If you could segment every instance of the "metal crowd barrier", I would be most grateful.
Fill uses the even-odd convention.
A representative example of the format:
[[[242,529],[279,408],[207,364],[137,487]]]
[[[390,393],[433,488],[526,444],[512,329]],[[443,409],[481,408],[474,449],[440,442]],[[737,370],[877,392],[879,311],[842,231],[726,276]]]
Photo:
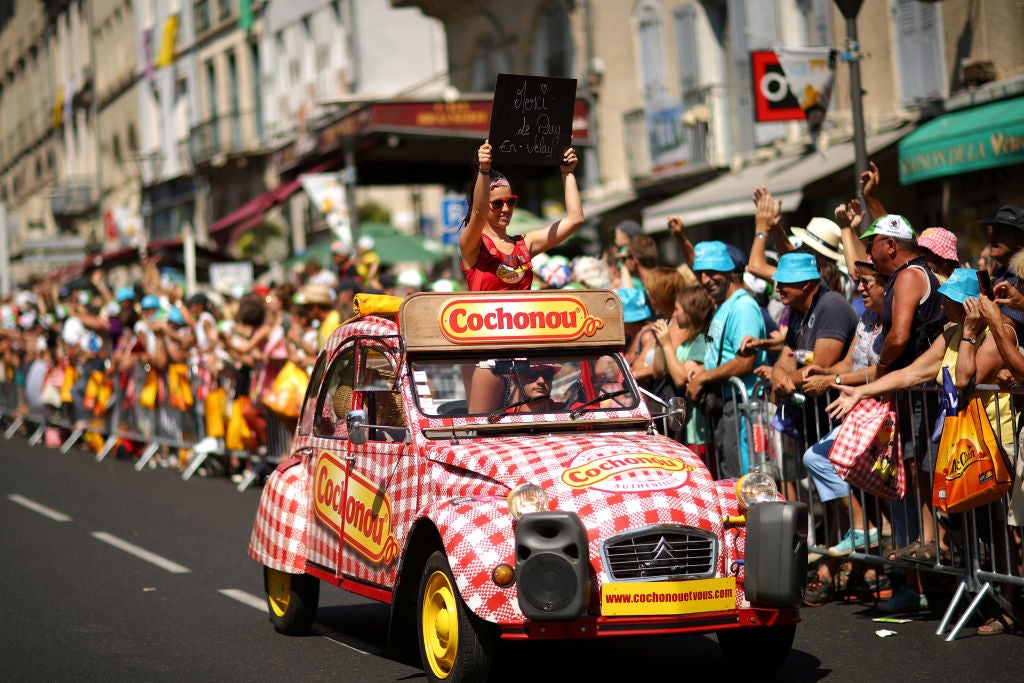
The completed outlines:
[[[972,616],[978,616],[986,598],[992,599],[1013,616],[1017,623],[1024,623],[1024,617],[1003,592],[1005,587],[1024,589],[1024,579],[1020,567],[1020,527],[1010,527],[1006,520],[1010,498],[1019,483],[999,502],[963,513],[947,515],[930,507],[932,474],[915,466],[906,468],[906,493],[902,501],[891,503],[852,487],[850,497],[856,496],[863,511],[862,528],[869,529],[869,521],[879,532],[879,544],[854,546],[852,553],[838,559],[864,562],[877,568],[915,570],[954,578],[958,584],[936,632],[952,642]],[[745,429],[749,458],[748,470],[759,470],[771,474],[787,497],[809,505],[809,551],[828,557],[828,548],[839,542],[845,530],[831,518],[803,464],[803,453],[839,424],[829,420],[824,408],[836,396],[834,392],[799,402],[807,418],[800,420],[800,432],[783,436],[771,422],[781,408],[767,400],[767,386],[759,381],[748,395],[734,377],[732,399]],[[911,436],[910,447],[916,451],[928,448],[933,459],[938,447],[929,440],[938,417],[937,387],[927,386],[895,394],[898,422],[908,422],[912,398],[924,406],[922,428]],[[907,530],[903,545],[912,540],[930,523],[937,539],[947,539],[951,555],[945,560],[938,551],[932,563],[891,562],[886,555],[899,548],[897,526]],[[1024,471],[1023,453],[1018,448],[1021,419],[1017,406],[1020,400],[1011,400],[1013,435],[999,435],[999,425],[992,425],[1001,443],[1006,444],[1012,473]],[[1024,389],[1016,388],[1008,391],[995,386],[977,386],[977,390],[1007,392],[1017,399],[1024,398]],[[928,503],[928,520],[922,510],[922,502]],[[716,467],[722,454],[715,453]]]
[[[5,421],[4,437],[8,440],[25,428],[30,446],[39,445],[50,434],[60,434],[59,450],[66,454],[89,433],[103,438],[94,458],[101,462],[124,441],[142,444],[142,450],[134,464],[136,472],[154,465],[153,459],[162,451],[167,458],[175,458],[182,467],[181,475],[184,480],[191,478],[203,465],[233,456],[241,461],[249,461],[250,466],[236,488],[242,492],[278,464],[290,449],[295,423],[266,410],[266,443],[255,452],[227,450],[222,439],[210,439],[207,434],[203,400],[196,395],[197,380],[193,371],[188,372],[188,381],[193,397],[192,405],[183,409],[171,407],[164,377],[164,385],[152,407],[143,406],[138,397],[149,373],[149,365],[141,365],[124,374],[115,374],[109,400],[100,415],[83,409],[82,399],[90,368],[79,368],[78,381],[72,390],[73,400],[58,407],[39,406],[32,408],[26,400],[23,386],[13,381],[0,382],[0,417]]]

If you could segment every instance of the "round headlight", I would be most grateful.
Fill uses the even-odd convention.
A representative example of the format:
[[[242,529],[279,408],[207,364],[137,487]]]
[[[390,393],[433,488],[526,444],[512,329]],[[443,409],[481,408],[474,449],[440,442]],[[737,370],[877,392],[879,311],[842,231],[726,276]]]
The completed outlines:
[[[737,496],[742,506],[749,509],[754,503],[777,500],[778,490],[774,480],[766,474],[755,471],[743,476],[737,481],[736,488]]]
[[[526,483],[515,487],[508,495],[508,506],[510,514],[517,520],[525,513],[540,511],[545,511],[549,509],[549,498],[543,489],[536,484]]]

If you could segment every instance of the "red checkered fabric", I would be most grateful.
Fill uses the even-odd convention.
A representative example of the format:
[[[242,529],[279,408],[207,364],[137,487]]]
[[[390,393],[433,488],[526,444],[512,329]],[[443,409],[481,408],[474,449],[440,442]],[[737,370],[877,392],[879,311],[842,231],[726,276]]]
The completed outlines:
[[[306,557],[305,532],[309,508],[307,502],[310,485],[298,458],[279,467],[267,480],[257,513],[248,550],[250,556],[262,565],[289,573],[304,573]]]
[[[918,236],[918,244],[943,259],[954,261],[959,263],[959,258],[957,248],[957,238],[955,234],[950,231],[940,227],[929,227]]]
[[[882,498],[902,498],[905,492],[905,472],[901,455],[901,446],[896,412],[891,400],[862,399],[848,414],[837,432],[829,457],[839,475],[851,485]],[[891,466],[892,474],[886,478],[880,471],[885,460]]]

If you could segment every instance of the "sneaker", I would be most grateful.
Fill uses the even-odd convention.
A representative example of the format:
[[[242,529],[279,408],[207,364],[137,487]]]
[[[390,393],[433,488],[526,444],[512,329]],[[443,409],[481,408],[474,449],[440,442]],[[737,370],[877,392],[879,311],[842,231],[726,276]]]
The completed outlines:
[[[928,608],[928,603],[927,598],[924,594],[920,594],[916,592],[904,585],[899,587],[893,594],[891,598],[877,605],[878,609],[884,612],[914,612]]]
[[[835,598],[835,590],[832,581],[823,580],[819,575],[808,582],[803,600],[803,604],[807,606],[814,607],[821,606],[831,601]]]
[[[834,557],[842,557],[850,554],[856,549],[862,549],[866,547],[876,547],[879,543],[879,534],[877,528],[872,528],[866,536],[863,530],[849,529],[844,536],[840,543],[828,548],[828,555]]]
[[[240,472],[239,473],[235,473],[230,476],[230,480],[234,483],[239,484],[245,479],[245,475]]]

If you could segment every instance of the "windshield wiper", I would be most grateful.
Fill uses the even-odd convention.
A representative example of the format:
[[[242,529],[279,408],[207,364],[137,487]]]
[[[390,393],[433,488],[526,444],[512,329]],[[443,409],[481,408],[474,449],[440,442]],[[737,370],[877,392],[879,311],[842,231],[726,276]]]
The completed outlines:
[[[579,418],[585,408],[602,401],[616,398],[625,394],[631,393],[629,389],[622,389],[620,390],[603,393],[579,405],[571,410],[570,414],[570,418],[575,420]],[[619,407],[623,407],[621,403]]]

